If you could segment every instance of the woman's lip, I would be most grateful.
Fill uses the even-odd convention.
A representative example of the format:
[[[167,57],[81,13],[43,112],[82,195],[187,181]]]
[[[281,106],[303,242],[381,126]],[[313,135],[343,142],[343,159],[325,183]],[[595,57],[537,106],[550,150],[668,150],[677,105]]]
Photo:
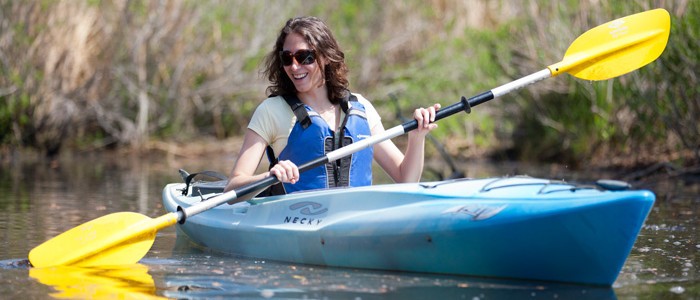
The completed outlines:
[[[305,73],[301,74],[292,74],[292,77],[296,80],[300,80],[306,78],[308,75],[308,73]]]

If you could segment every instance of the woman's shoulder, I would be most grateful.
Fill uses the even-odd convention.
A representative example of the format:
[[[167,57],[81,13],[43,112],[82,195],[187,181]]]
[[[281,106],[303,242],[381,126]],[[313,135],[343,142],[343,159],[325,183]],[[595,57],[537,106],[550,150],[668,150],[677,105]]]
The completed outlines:
[[[287,103],[286,102],[282,96],[272,95],[267,98],[263,100],[261,104],[259,105],[260,107],[269,108],[275,108],[283,106],[288,107]]]
[[[281,135],[288,134],[289,132],[288,128],[294,124],[294,115],[283,97],[277,96],[273,96],[267,98],[260,103],[253,114],[249,123],[248,128],[256,132],[270,144],[275,142]]]
[[[372,128],[376,125],[381,122],[381,118],[376,110],[369,100],[367,99],[362,95],[358,93],[352,93],[352,95],[356,97],[359,103],[363,106],[368,120],[370,124],[370,128]]]
[[[264,122],[279,121],[284,120],[289,118],[294,115],[286,102],[283,97],[279,96],[270,96],[262,101],[255,110],[253,114],[253,119],[263,119]]]
[[[358,102],[364,106],[366,108],[371,107],[372,109],[374,108],[370,101],[363,96],[362,94],[356,93],[350,93],[357,98]]]

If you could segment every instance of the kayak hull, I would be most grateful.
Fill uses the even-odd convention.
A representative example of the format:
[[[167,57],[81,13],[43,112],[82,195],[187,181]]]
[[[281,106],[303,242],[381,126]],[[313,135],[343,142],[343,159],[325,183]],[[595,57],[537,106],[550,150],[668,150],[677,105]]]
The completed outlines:
[[[388,185],[315,191],[258,199],[232,205],[223,205],[190,217],[178,227],[195,243],[215,251],[272,260],[329,266],[554,281],[610,286],[615,281],[654,202],[654,194],[649,191],[604,191],[540,179],[515,177]],[[163,199],[166,210],[171,211],[200,202],[202,198],[182,196],[183,184],[169,184],[163,190]]]

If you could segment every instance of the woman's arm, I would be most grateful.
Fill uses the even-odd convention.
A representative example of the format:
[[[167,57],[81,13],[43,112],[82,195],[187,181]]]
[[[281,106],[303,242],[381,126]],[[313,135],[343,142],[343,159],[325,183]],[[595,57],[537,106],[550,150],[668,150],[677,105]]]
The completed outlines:
[[[435,119],[435,113],[440,107],[439,103],[430,107],[415,109],[414,116],[418,123],[418,128],[408,133],[408,142],[404,155],[391,140],[384,141],[374,146],[374,158],[393,180],[400,183],[407,182],[419,182],[423,170],[424,160],[425,136],[432,130],[436,129],[438,124],[432,123]],[[383,125],[379,122],[372,130],[372,135],[381,134],[384,130]]]
[[[227,184],[224,190],[226,192],[238,187],[261,180],[272,175],[276,176],[282,182],[296,183],[299,178],[299,172],[297,166],[290,161],[281,161],[277,164],[268,172],[264,172],[256,175],[255,172],[268,144],[261,136],[251,129],[247,129],[241,149],[237,160],[232,170]]]
[[[267,144],[263,138],[252,130],[247,129],[237,160],[230,174],[228,182],[224,190],[226,192],[252,182],[263,179],[270,175],[264,173],[256,175],[254,174],[265,150]]]

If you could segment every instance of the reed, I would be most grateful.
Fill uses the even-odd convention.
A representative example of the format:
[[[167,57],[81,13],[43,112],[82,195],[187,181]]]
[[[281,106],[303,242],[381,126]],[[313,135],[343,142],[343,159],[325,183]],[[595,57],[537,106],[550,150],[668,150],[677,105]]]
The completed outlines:
[[[277,32],[287,18],[298,15],[317,15],[328,21],[345,51],[351,73],[351,89],[372,98],[387,124],[397,124],[388,94],[396,94],[406,110],[436,102],[453,103],[462,95],[471,96],[560,60],[561,51],[580,33],[610,19],[652,8],[663,7],[671,12],[674,24],[668,50],[657,63],[613,81],[592,84],[564,78],[543,83],[483,107],[466,118],[449,118],[434,135],[449,141],[448,150],[470,158],[497,152],[511,158],[548,160],[583,161],[600,153],[631,154],[651,143],[659,146],[653,153],[699,152],[699,128],[694,119],[699,112],[697,62],[692,49],[698,49],[698,1],[644,1],[607,3],[593,0],[561,1],[323,1],[26,1],[0,0],[0,143],[3,149],[32,147],[54,156],[62,149],[147,148],[156,140],[189,141],[203,135],[222,139],[241,135],[252,111],[264,97],[267,84],[258,72],[261,59],[269,50]]]
[[[507,118],[519,120],[512,134],[512,150],[516,157],[545,161],[566,162],[575,165],[582,163],[609,166],[629,166],[650,164],[660,161],[673,161],[682,165],[700,163],[700,126],[692,120],[699,113],[700,99],[698,92],[698,60],[692,50],[698,48],[700,4],[696,1],[587,2],[580,1],[581,7],[560,1],[530,2],[527,29],[519,32],[517,39],[524,47],[510,47],[516,51],[516,57],[525,57],[518,66],[518,73],[533,69],[532,62],[538,62],[538,56],[553,60],[551,49],[559,49],[561,42],[567,40],[580,29],[611,20],[618,16],[661,7],[666,8],[672,15],[670,40],[664,53],[657,61],[635,72],[601,83],[589,83],[570,78],[526,90]],[[542,47],[525,41],[534,37],[548,47]],[[532,135],[540,137],[535,144],[531,140]]]

